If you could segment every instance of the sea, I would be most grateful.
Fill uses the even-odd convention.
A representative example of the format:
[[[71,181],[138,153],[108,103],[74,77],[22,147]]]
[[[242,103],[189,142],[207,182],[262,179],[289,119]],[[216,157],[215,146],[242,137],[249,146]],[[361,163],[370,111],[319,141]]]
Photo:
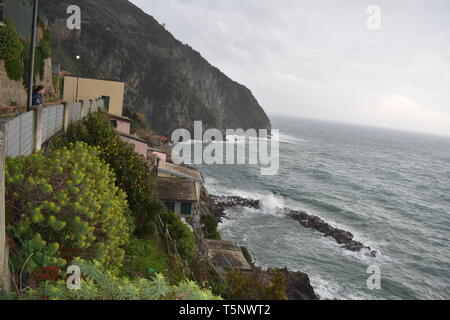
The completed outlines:
[[[261,209],[236,207],[228,210],[226,218],[218,225],[222,238],[248,248],[258,266],[265,268],[275,267],[306,272],[316,293],[323,299],[378,299],[450,299],[450,137],[444,137],[322,121],[279,116],[271,116],[273,128],[280,130],[279,138],[280,168],[275,176],[263,176],[258,165],[205,165],[199,166],[207,181],[206,186],[210,193],[218,195],[232,195],[261,200]],[[282,213],[280,207],[306,211],[323,219],[334,226],[351,232],[357,240],[377,251],[377,255],[374,259],[365,252],[351,252],[317,231],[305,228]],[[379,275],[379,286],[370,286],[374,277]],[[380,273],[367,273],[374,270]]]

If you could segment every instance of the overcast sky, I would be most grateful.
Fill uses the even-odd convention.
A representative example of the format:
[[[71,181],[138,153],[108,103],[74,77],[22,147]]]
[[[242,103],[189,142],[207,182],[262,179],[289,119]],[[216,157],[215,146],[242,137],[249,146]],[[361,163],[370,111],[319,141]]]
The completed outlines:
[[[254,0],[130,0],[153,16],[181,41],[190,45],[201,53],[206,59],[233,79],[249,87],[268,114],[279,114],[363,124],[439,134],[450,135],[450,0],[442,0]],[[370,30],[367,26],[369,5],[377,5],[381,10],[381,30]]]

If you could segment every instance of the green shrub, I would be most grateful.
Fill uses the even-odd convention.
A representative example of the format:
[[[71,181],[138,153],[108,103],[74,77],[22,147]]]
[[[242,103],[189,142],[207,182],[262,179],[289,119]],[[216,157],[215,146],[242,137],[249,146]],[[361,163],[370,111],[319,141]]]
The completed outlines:
[[[0,59],[6,61],[11,60],[15,60],[19,59],[23,48],[22,43],[19,38],[13,25],[9,22],[7,22],[5,27],[0,27]]]
[[[181,221],[180,217],[175,214],[171,212],[163,212],[160,216],[164,226],[160,232],[161,239],[164,239],[169,250],[168,251],[172,253],[175,252],[175,246],[180,256],[185,260],[190,263],[194,259],[196,252],[196,248],[195,237],[193,233],[186,224]],[[166,237],[166,230],[168,230],[172,241]]]
[[[8,77],[12,80],[18,81],[22,78],[23,70],[22,54],[23,48],[23,44],[18,36],[14,27],[11,23],[7,22],[5,27],[0,27],[0,59],[5,61],[5,67]]]
[[[129,143],[123,142],[116,131],[111,125],[108,115],[105,112],[91,113],[85,120],[74,124],[70,127],[68,135],[68,140],[72,142],[78,141],[82,141],[92,146],[98,146],[100,151],[100,156],[102,160],[109,164],[111,169],[115,172],[117,179],[116,183],[127,195],[128,202],[134,218],[136,227],[136,233],[141,236],[147,236],[154,232],[154,226],[155,218],[161,207],[159,203],[154,197],[154,180],[151,174],[146,160],[137,154]]]
[[[231,298],[233,300],[287,300],[286,291],[286,278],[282,271],[276,270],[263,271],[255,268],[252,272],[232,271],[227,274],[227,281],[230,288]]]
[[[40,45],[36,47],[35,56],[35,77],[38,73],[41,81],[42,81],[44,77],[45,60],[51,56],[51,54],[50,43],[47,41],[43,41]]]
[[[127,242],[131,229],[127,204],[124,193],[114,185],[115,178],[108,165],[99,160],[98,156],[101,152],[80,142],[66,148],[54,151],[47,158],[41,153],[6,160],[6,205],[8,209],[7,218],[8,232],[21,249],[11,256],[16,269],[21,268],[27,259],[25,270],[29,272],[38,267],[56,266],[63,267],[75,257],[81,257],[87,260],[96,260],[114,270],[121,266],[125,252],[121,247]]]
[[[167,255],[162,248],[162,244],[159,239],[133,239],[124,246],[126,258],[122,270],[122,274],[132,277],[141,277],[148,276],[151,270],[157,273],[167,274],[168,268]]]
[[[204,232],[207,239],[220,240],[221,240],[221,238],[220,234],[217,229],[218,227],[218,223],[216,218],[211,214],[205,214],[201,216],[201,222],[203,225]]]
[[[22,79],[23,71],[23,63],[21,59],[12,59],[10,60],[6,60],[5,63],[5,68],[9,79],[17,81],[19,81]]]
[[[80,290],[68,290],[66,281],[48,282],[37,289],[27,291],[19,298],[24,300],[37,299],[62,300],[221,300],[221,298],[213,295],[209,290],[203,290],[195,283],[191,281],[183,281],[175,286],[171,286],[163,275],[157,273],[151,280],[143,279],[131,279],[118,277],[103,268],[97,264],[87,263],[79,260],[72,263],[78,265],[82,272],[83,277],[80,284]]]
[[[241,249],[242,252],[244,256],[249,264],[253,264],[253,259],[247,247],[242,246]]]

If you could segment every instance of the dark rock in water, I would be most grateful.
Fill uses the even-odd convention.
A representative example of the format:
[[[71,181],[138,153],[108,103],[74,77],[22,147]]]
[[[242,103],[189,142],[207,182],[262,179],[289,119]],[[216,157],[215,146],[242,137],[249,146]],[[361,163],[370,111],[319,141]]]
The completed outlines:
[[[230,197],[222,196],[218,196],[210,195],[207,197],[203,197],[204,204],[208,208],[211,213],[220,221],[225,215],[228,208],[240,206],[243,207],[258,209],[260,208],[260,201],[258,200],[246,199],[241,197],[235,196],[228,196]]]
[[[286,278],[286,294],[289,300],[319,300],[320,298],[314,291],[313,287],[311,286],[309,277],[306,273],[300,272],[296,272],[288,271],[286,268],[284,271]]]
[[[345,248],[351,251],[358,252],[364,249],[366,249],[371,257],[376,257],[377,252],[369,247],[364,245],[360,242],[353,239],[354,238],[353,234],[347,231],[333,227],[320,218],[316,216],[310,215],[303,211],[295,211],[288,208],[283,209],[287,216],[299,222],[303,227],[314,229],[322,233],[327,237],[332,237],[338,244],[342,244]]]

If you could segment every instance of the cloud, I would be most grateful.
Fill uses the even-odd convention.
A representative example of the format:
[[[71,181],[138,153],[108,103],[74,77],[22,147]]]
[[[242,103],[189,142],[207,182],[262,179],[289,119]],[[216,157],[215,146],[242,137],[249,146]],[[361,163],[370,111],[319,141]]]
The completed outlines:
[[[393,127],[394,128],[439,134],[447,131],[450,127],[450,114],[438,111],[431,110],[404,96],[400,95],[394,95],[385,98],[380,102],[379,106],[374,115],[383,126]]]
[[[163,0],[157,1],[131,0],[137,5],[161,22],[179,39],[195,48],[209,61],[235,80],[242,83],[251,89],[262,106],[270,113],[274,113],[383,126],[450,135],[450,128],[445,120],[450,114],[450,16],[450,2],[445,0],[378,0],[382,15],[382,29],[378,31],[368,31],[366,24],[368,18],[366,10],[374,1],[364,0],[359,1],[345,0],[338,1],[262,0]],[[396,103],[401,107],[393,108]]]

